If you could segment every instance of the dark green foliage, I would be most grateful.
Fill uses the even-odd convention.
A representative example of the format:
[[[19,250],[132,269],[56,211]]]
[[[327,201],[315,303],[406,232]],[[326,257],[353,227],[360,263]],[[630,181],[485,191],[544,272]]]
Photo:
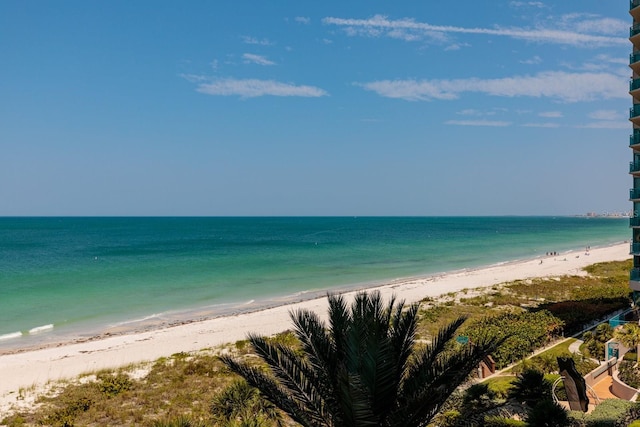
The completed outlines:
[[[55,409],[43,419],[43,423],[47,425],[65,427],[70,427],[75,425],[75,419],[80,413],[88,410],[91,406],[93,402],[89,398],[81,397],[76,400],[70,400],[64,403],[64,405],[60,408]]]
[[[272,375],[229,357],[223,357],[223,362],[262,392],[264,396],[290,415],[294,420],[304,426],[424,426],[435,416],[447,399],[484,357],[498,345],[498,340],[486,336],[475,339],[473,345],[460,346],[453,341],[465,318],[459,318],[440,331],[429,344],[418,350],[414,347],[418,316],[418,305],[412,305],[405,310],[404,304],[393,299],[385,306],[379,292],[358,293],[349,308],[342,296],[329,295],[329,325],[325,324],[316,314],[305,310],[292,313],[296,336],[302,344],[302,356],[289,347],[252,334],[249,338],[256,352],[269,366]]]
[[[258,425],[272,424],[272,422],[281,427],[283,420],[282,415],[274,405],[262,397],[257,389],[251,386],[245,380],[236,380],[220,393],[214,400],[211,409],[212,414],[216,420],[227,424],[232,422],[239,423],[246,425],[251,422],[258,422]]]
[[[492,353],[497,369],[501,369],[509,364],[522,359],[538,348],[548,343],[562,332],[562,322],[545,310],[536,312],[504,313],[496,316],[488,317],[472,322],[465,330],[472,341],[488,335],[506,338],[497,350]]]
[[[610,323],[601,323],[594,330],[586,332],[583,336],[584,345],[590,356],[599,360],[605,360],[605,343],[613,337],[613,330],[609,324]]]
[[[543,400],[551,400],[551,390],[552,384],[546,380],[543,373],[534,369],[528,369],[516,376],[516,380],[512,383],[512,387],[509,396],[519,402],[524,403],[531,407]]]
[[[640,427],[640,404],[636,403],[630,406],[625,413],[624,416],[619,419],[616,423],[616,427]]]
[[[538,307],[547,310],[555,316],[563,321],[565,325],[565,333],[569,335],[578,332],[582,330],[582,326],[589,323],[595,319],[601,319],[608,314],[612,313],[620,309],[628,308],[629,304],[629,297],[586,299],[588,300],[572,300],[542,304]]]
[[[101,373],[103,374],[98,374],[97,378],[98,382],[97,385],[100,391],[109,397],[114,397],[123,392],[130,390],[132,387],[133,383],[129,377],[125,374],[120,373],[115,375],[110,374],[106,373]]]
[[[596,406],[592,413],[586,414],[574,411],[570,413],[570,417],[576,420],[575,425],[590,427],[627,427],[629,424],[627,416],[633,416],[632,408],[638,404],[618,399],[606,399]]]
[[[537,402],[528,412],[526,420],[527,425],[533,427],[563,427],[572,425],[567,413],[560,405],[549,399],[544,399]]]
[[[486,408],[492,406],[493,402],[496,398],[496,393],[491,389],[487,383],[479,383],[471,386],[465,390],[463,402],[467,407],[476,408]]]
[[[636,365],[635,361],[633,362],[626,360],[620,361],[619,370],[619,379],[626,384],[636,389],[640,388],[640,366]]]

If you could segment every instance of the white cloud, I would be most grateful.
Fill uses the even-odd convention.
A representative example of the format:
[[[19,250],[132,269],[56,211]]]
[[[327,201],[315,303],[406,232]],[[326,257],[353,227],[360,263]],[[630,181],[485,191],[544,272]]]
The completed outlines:
[[[564,116],[562,112],[558,111],[549,111],[547,112],[542,112],[538,114],[538,116],[548,118],[561,118]]]
[[[274,62],[269,60],[264,56],[255,54],[245,53],[242,57],[244,61],[244,63],[252,63],[260,65],[273,65],[276,63]]]
[[[497,113],[494,111],[486,111],[474,109],[466,109],[464,110],[459,111],[455,114],[469,116],[489,116],[494,115]]]
[[[518,76],[495,79],[482,79],[476,78],[445,80],[386,80],[357,84],[367,90],[373,91],[384,97],[405,99],[411,101],[439,99],[444,100],[458,99],[461,93],[477,92],[495,96],[508,97],[517,97],[521,96],[550,98],[565,102],[573,102],[590,101],[600,99],[627,98],[627,83],[625,79],[615,75],[606,73],[579,73],[557,72],[543,72],[530,76]]]
[[[210,80],[206,83],[198,81],[197,91],[208,95],[231,96],[238,96],[242,98],[250,98],[264,96],[276,96],[287,97],[291,96],[300,97],[317,97],[326,96],[329,94],[322,89],[313,86],[297,85],[270,80],[248,79],[237,79],[230,78],[226,79]]]
[[[259,39],[252,37],[246,36],[242,36],[243,40],[245,44],[257,45],[268,46],[272,45],[273,43],[267,39]]]
[[[606,121],[621,120],[624,116],[618,112],[614,110],[598,110],[589,114],[588,117],[595,120],[602,120]]]
[[[582,47],[597,47],[619,45],[628,45],[628,40],[622,37],[614,37],[588,34],[580,31],[592,31],[598,34],[618,34],[611,32],[622,25],[623,21],[610,19],[592,19],[576,23],[575,15],[565,19],[562,24],[568,27],[573,26],[571,30],[562,30],[541,27],[535,28],[470,28],[422,23],[410,18],[391,20],[382,15],[376,15],[367,19],[348,19],[332,17],[323,18],[322,22],[327,25],[335,25],[343,28],[349,36],[379,37],[384,36],[409,40],[434,39],[445,40],[448,33],[478,34],[511,37],[512,38],[544,43],[552,43]],[[604,28],[597,27],[602,24]]]
[[[306,17],[303,17],[299,16],[294,18],[295,21],[302,24],[308,24],[311,22],[310,18]]]
[[[601,121],[597,122],[594,122],[586,124],[587,125],[577,126],[578,128],[601,129],[629,129],[629,123],[624,121]]]
[[[527,60],[520,61],[520,63],[529,65],[533,65],[540,64],[542,61],[542,59],[538,56],[537,55]]]
[[[449,120],[444,123],[448,125],[469,126],[479,126],[500,127],[504,127],[512,125],[510,122],[499,121],[477,120]]]
[[[561,126],[557,123],[527,123],[522,125],[524,127],[528,127],[547,128],[558,128]]]
[[[544,8],[545,6],[542,2],[536,1],[530,1],[526,2],[522,1],[511,1],[509,6],[516,7],[529,7]]]

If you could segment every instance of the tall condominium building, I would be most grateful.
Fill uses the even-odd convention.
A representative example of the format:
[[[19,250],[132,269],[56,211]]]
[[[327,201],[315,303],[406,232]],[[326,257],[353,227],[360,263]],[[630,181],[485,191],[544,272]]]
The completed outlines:
[[[630,220],[630,224],[632,232],[631,254],[633,255],[633,267],[630,273],[630,286],[633,291],[634,301],[638,302],[640,295],[640,0],[630,0],[630,13],[633,19],[633,24],[630,29],[630,40],[633,46],[630,58],[630,66],[632,73],[629,92],[632,97],[633,105],[630,111],[630,118],[633,128],[630,138],[630,147],[633,153],[633,159],[630,165],[630,173],[633,179],[633,187],[630,191],[630,199],[633,204],[633,215]]]

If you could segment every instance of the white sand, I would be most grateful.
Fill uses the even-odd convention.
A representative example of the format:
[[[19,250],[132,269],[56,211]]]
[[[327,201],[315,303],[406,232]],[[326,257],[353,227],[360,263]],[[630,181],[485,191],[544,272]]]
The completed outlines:
[[[152,360],[182,351],[188,352],[245,339],[248,332],[270,335],[287,329],[291,326],[289,310],[304,308],[325,315],[327,307],[326,298],[316,299],[250,313],[185,324],[164,329],[128,335],[114,336],[99,340],[0,356],[0,416],[10,403],[16,403],[19,389],[42,385],[52,380],[75,377],[82,373],[122,366],[132,363]],[[593,249],[588,256],[583,251],[500,265],[473,270],[466,270],[377,287],[385,298],[393,295],[410,303],[429,297],[437,297],[443,294],[480,287],[486,287],[509,281],[538,277],[585,274],[581,268],[599,262],[629,259],[629,243]]]

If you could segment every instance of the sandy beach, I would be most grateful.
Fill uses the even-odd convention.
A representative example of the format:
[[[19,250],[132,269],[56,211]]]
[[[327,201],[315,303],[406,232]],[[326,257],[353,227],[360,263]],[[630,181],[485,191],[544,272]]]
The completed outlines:
[[[190,352],[244,339],[248,332],[270,335],[290,328],[289,310],[306,309],[322,314],[326,313],[326,298],[323,297],[255,312],[188,323],[167,328],[133,334],[113,336],[81,343],[76,343],[0,356],[0,415],[9,404],[18,402],[19,389],[42,385],[53,380],[71,378],[83,373],[151,360],[183,351]],[[437,297],[447,293],[487,286],[510,281],[537,277],[586,274],[581,270],[584,266],[600,262],[630,259],[628,242],[612,246],[592,249],[586,255],[585,250],[475,269],[440,274],[418,279],[397,282],[377,287],[385,298],[393,295],[410,303],[429,297]]]

